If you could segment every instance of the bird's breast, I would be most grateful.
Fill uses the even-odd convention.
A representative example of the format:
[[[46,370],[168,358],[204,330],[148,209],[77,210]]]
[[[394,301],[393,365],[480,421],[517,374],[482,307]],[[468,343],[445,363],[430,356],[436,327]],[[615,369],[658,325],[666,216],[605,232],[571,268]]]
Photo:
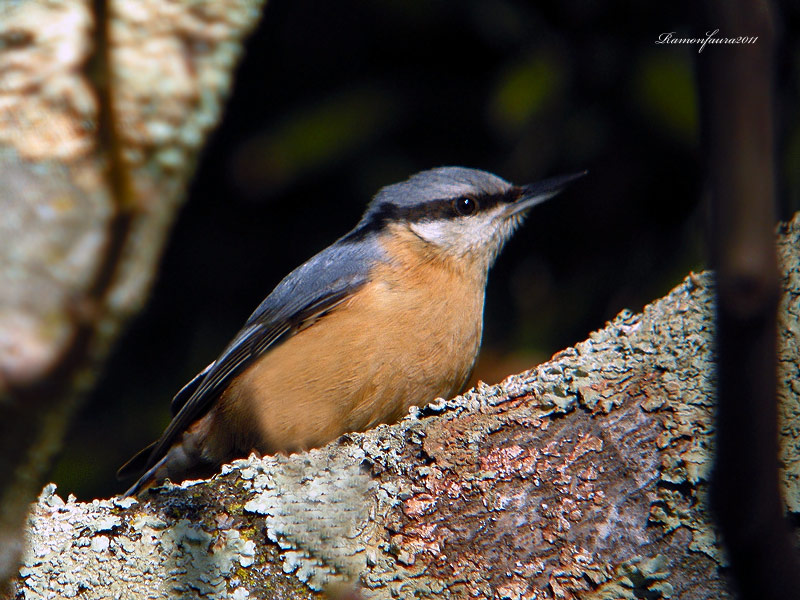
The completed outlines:
[[[245,453],[252,447],[266,453],[295,451],[322,445],[347,432],[364,430],[380,423],[395,422],[404,416],[411,405],[423,406],[437,397],[449,397],[461,391],[470,376],[481,342],[484,284],[436,262],[426,262],[411,268],[406,263],[379,263],[366,284],[328,314],[269,351],[241,374],[221,396],[220,410],[225,426],[238,433],[236,443]]]

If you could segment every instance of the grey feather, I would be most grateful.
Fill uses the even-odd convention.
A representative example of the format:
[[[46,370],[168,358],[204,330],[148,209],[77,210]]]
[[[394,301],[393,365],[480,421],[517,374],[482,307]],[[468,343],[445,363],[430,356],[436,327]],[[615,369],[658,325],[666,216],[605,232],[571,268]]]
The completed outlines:
[[[179,391],[173,398],[170,405],[171,414],[175,416],[191,397],[202,382],[204,378],[214,366],[216,361],[214,361],[207,366],[179,390]]]

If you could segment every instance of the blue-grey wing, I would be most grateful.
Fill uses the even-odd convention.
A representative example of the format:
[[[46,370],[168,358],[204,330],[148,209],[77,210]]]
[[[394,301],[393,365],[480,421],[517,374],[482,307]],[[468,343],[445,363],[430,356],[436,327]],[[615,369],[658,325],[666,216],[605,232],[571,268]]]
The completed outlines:
[[[179,391],[173,398],[170,405],[171,413],[174,417],[176,415],[201,384],[204,378],[216,364],[216,360],[207,366],[179,390]]]
[[[236,375],[240,373],[256,358],[264,354],[276,341],[292,334],[320,317],[345,300],[368,281],[369,272],[376,263],[386,260],[383,250],[376,240],[368,238],[350,244],[343,238],[290,273],[257,308],[221,355],[178,392],[171,405],[174,417],[151,452],[146,469],[153,465],[171,446],[177,437],[193,422],[206,413],[214,401]]]

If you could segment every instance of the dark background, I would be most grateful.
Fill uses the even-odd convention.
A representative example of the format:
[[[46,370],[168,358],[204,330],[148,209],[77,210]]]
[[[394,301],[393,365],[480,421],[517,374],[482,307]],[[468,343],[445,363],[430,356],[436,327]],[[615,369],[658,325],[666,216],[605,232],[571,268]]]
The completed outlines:
[[[675,31],[677,37],[702,37],[689,4],[558,0],[536,3],[496,0],[437,1],[423,0],[314,2],[310,0],[268,0],[262,24],[250,39],[225,116],[202,156],[188,200],[174,228],[149,305],[121,340],[96,392],[76,421],[52,476],[62,494],[75,493],[81,500],[122,492],[114,471],[128,456],[157,437],[169,420],[169,399],[190,377],[215,358],[254,308],[285,274],[351,228],[372,195],[381,187],[433,166],[461,165],[487,169],[519,184],[588,168],[591,174],[560,196],[535,210],[496,262],[487,291],[485,335],[476,377],[493,383],[585,338],[625,307],[637,311],[675,286],[691,270],[703,270],[705,213],[694,60],[697,46],[655,44],[660,33]],[[782,219],[800,208],[800,44],[797,37],[800,13],[796,3],[777,4],[776,22],[781,39],[776,62],[779,208]],[[748,34],[720,31],[720,37]]]

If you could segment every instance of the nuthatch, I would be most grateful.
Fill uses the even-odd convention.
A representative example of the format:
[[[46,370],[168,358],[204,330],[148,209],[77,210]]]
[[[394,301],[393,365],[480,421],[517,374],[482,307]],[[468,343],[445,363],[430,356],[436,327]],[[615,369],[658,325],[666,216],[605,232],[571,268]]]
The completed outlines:
[[[421,406],[438,397],[450,397],[463,389],[476,362],[482,334],[484,296],[488,271],[503,246],[531,207],[553,196],[584,173],[548,179],[536,184],[517,187],[488,172],[460,167],[444,167],[418,173],[406,181],[380,189],[354,229],[289,274],[258,307],[221,355],[179,391],[170,404],[174,418],[158,440],[140,452],[118,471],[121,479],[141,474],[127,495],[166,477],[176,480],[213,473],[221,464],[255,450],[262,454],[291,453],[323,445],[347,432],[361,431],[402,418],[413,404]]]

